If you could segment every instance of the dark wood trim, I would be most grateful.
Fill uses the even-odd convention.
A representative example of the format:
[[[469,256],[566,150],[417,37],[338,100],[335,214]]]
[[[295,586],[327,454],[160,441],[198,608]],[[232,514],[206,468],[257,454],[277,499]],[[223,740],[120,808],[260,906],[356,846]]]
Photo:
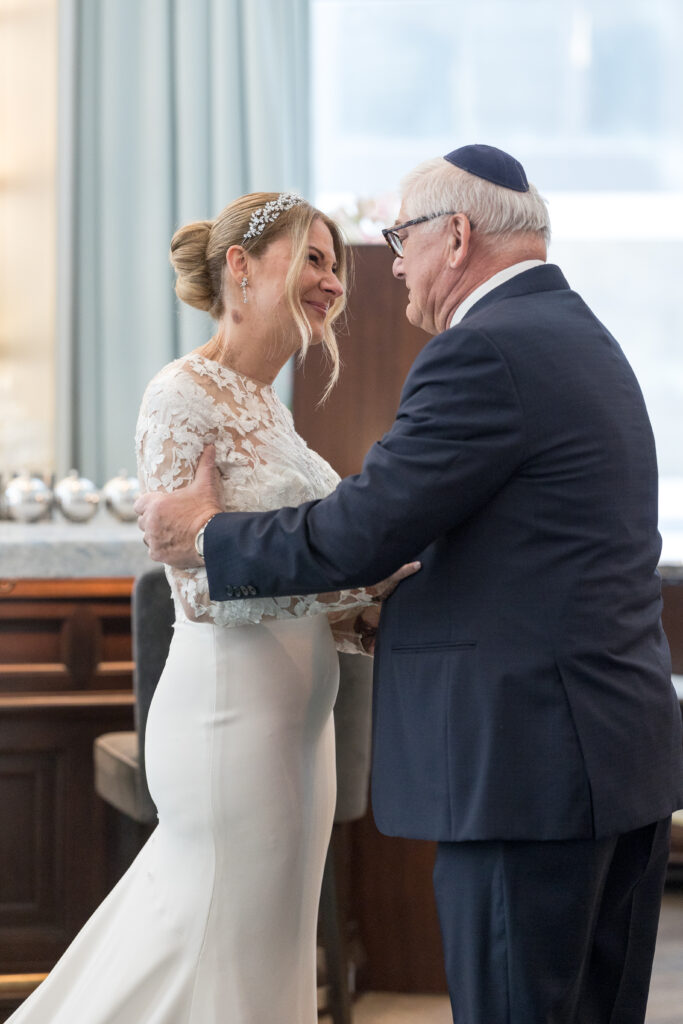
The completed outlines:
[[[35,599],[51,598],[64,598],[68,599],[79,598],[100,598],[107,600],[114,598],[130,598],[134,581],[134,577],[106,578],[96,578],[60,579],[30,579],[0,578],[0,599],[4,597]]]
[[[57,711],[91,711],[95,714],[103,710],[133,707],[135,698],[130,691],[78,692],[68,692],[44,694],[37,693],[0,695],[0,712],[16,712],[37,714],[43,712],[53,714]]]
[[[15,1001],[23,1000],[29,996],[48,975],[45,973],[27,973],[25,974],[0,974],[0,1000],[8,1000]]]

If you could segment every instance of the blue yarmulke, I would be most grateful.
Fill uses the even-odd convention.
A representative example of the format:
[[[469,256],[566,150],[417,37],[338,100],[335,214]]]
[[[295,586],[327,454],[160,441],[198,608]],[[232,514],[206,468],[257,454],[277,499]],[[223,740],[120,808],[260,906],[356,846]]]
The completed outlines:
[[[498,185],[520,192],[529,191],[529,184],[522,164],[510,155],[498,148],[482,144],[474,144],[461,147],[446,155],[443,159],[468,172]]]

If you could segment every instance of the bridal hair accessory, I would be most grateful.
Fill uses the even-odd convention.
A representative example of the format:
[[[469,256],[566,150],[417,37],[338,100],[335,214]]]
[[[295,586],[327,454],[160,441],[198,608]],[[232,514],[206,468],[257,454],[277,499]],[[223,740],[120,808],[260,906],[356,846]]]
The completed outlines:
[[[248,231],[243,235],[242,244],[251,238],[259,237],[268,224],[274,222],[281,213],[305,202],[303,198],[291,192],[284,192],[279,195],[277,199],[270,201],[255,211],[251,216]]]
[[[248,278],[245,274],[241,281],[240,286],[242,290],[243,300],[244,305],[248,302],[247,293]]]

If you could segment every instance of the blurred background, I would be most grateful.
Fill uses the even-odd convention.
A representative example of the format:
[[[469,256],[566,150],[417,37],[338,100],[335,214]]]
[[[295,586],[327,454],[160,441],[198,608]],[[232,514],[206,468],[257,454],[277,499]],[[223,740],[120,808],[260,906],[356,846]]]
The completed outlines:
[[[204,316],[176,307],[166,252],[173,229],[182,221],[212,216],[235,195],[251,189],[297,189],[342,219],[353,241],[378,241],[380,225],[394,217],[399,178],[416,162],[472,141],[489,142],[516,154],[550,204],[554,235],[550,254],[621,342],[642,384],[655,428],[662,474],[674,488],[683,471],[678,415],[683,397],[682,313],[678,290],[683,261],[683,3],[672,0],[477,0],[250,0],[0,0],[0,402],[0,464],[6,474],[22,467],[63,473],[73,464],[99,483],[133,459],[131,436],[144,383],[164,362],[204,341],[212,329]]]

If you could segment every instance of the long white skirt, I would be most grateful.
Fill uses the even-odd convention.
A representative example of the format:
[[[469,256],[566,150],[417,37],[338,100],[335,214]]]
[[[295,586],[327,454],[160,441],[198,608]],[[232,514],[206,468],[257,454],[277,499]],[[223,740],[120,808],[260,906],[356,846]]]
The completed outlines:
[[[147,729],[146,756],[149,785],[159,813],[159,826],[125,875],[93,915],[45,981],[10,1019],[11,1024],[312,1024],[316,1021],[316,927],[320,886],[335,804],[334,734],[331,714],[338,684],[338,660],[326,617],[317,616],[223,629],[209,624],[177,622],[169,657],[151,706]]]

